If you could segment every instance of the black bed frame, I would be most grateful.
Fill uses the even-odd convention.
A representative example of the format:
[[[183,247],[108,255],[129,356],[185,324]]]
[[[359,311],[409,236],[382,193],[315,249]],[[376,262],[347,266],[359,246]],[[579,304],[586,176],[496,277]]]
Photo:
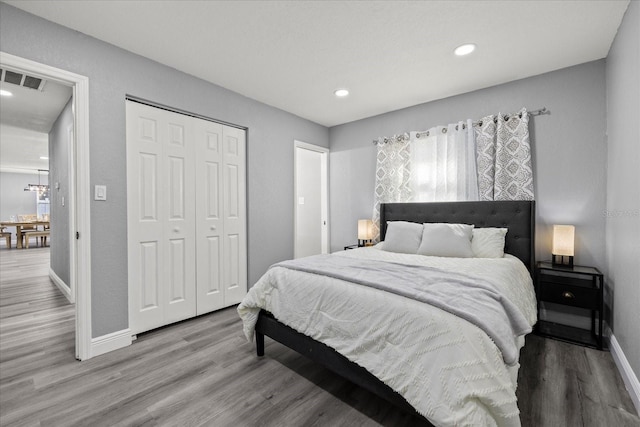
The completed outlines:
[[[505,252],[514,255],[522,261],[533,275],[535,260],[534,240],[535,234],[535,201],[474,201],[469,202],[401,203],[381,204],[381,241],[385,238],[387,221],[407,221],[421,223],[459,223],[474,224],[476,228],[491,227],[504,227],[509,229],[505,242]],[[270,313],[262,310],[255,327],[255,332],[258,356],[264,356],[264,335],[268,336],[285,345],[347,379],[403,409],[415,414],[416,410],[404,398],[365,369],[349,360],[333,349],[281,323]]]

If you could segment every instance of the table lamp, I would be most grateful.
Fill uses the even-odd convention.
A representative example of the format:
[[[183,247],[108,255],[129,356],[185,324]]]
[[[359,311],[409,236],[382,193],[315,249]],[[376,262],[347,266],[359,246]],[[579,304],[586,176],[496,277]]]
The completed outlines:
[[[358,246],[360,247],[364,246],[368,246],[372,244],[373,234],[373,221],[369,219],[359,219],[358,222]]]
[[[575,227],[572,225],[553,225],[552,258],[552,266],[561,267],[573,268],[574,246]]]

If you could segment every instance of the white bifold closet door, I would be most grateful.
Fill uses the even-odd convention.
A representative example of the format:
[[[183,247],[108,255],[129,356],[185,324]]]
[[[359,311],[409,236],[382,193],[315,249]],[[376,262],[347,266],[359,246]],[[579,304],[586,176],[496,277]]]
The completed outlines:
[[[239,129],[133,102],[126,101],[127,126],[128,260],[130,330],[135,334],[234,304],[240,301],[246,292],[246,232],[245,131]]]
[[[247,274],[246,259],[246,232],[245,131],[216,123],[198,120],[196,131],[198,143],[196,150],[196,180],[198,184],[198,194],[196,198],[197,282],[197,315],[239,303],[246,293]]]

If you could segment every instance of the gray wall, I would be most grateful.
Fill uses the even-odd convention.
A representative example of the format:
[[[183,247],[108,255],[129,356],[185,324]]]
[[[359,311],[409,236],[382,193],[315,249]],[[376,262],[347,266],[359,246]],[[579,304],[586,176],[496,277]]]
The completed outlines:
[[[608,166],[607,185],[607,212],[606,219],[607,241],[607,284],[613,295],[613,331],[637,378],[640,374],[640,227],[640,8],[640,3],[631,1],[608,56],[606,69],[607,97]]]
[[[0,219],[4,221],[8,221],[12,215],[15,216],[26,214],[36,214],[37,210],[36,204],[37,200],[36,192],[25,192],[24,187],[28,184],[38,184],[38,178],[42,184],[48,184],[48,174],[42,173],[39,178],[38,173],[32,174],[28,174],[7,172],[0,172]],[[13,238],[15,241],[15,233]]]
[[[356,241],[357,218],[371,218],[373,208],[376,147],[371,143],[374,138],[415,130],[425,130],[436,125],[444,125],[467,118],[478,119],[488,114],[517,112],[521,107],[535,109],[546,106],[552,114],[532,117],[530,126],[535,176],[537,211],[536,255],[539,260],[550,259],[552,225],[568,223],[576,225],[576,263],[605,268],[605,222],[604,218],[606,178],[605,111],[605,64],[603,59],[533,77],[424,104],[330,128],[330,182],[332,230],[331,237],[332,250],[337,250]]]
[[[108,201],[91,203],[92,239],[92,335],[96,337],[128,327],[125,132],[125,96],[129,94],[170,106],[247,127],[248,131],[247,161],[248,189],[248,270],[249,285],[253,284],[273,262],[293,257],[293,144],[296,139],[328,147],[328,130],[324,127],[175,70],[85,35],[39,18],[0,2],[0,49],[5,52],[89,77],[89,89],[91,186],[102,184],[108,187]]]
[[[69,177],[69,127],[73,125],[72,99],[70,100],[63,109],[53,125],[49,135],[49,156],[50,206],[51,236],[50,267],[65,284],[70,285],[70,262],[69,231],[69,211],[68,206],[70,182]]]

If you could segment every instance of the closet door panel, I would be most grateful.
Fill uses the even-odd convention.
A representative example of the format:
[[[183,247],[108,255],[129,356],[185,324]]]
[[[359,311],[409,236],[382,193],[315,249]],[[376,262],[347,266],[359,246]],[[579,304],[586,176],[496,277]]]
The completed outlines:
[[[222,189],[224,203],[223,207],[224,221],[224,242],[225,272],[223,285],[224,291],[224,306],[239,303],[247,292],[246,235],[246,168],[245,164],[246,142],[246,131],[225,126],[223,130],[223,161],[224,173]]]
[[[199,119],[195,127],[197,136],[195,168],[196,172],[196,180],[198,184],[196,201],[197,277],[197,313],[200,315],[223,307],[222,271],[223,265],[222,253],[223,253],[221,234],[223,229],[222,212],[223,199],[220,189],[223,180],[222,171],[222,155],[223,125]]]
[[[158,195],[159,188],[161,184],[162,152],[162,124],[158,117],[136,104],[127,103],[126,113],[127,119],[127,154],[128,230],[128,261],[130,324],[135,326],[133,332],[154,328],[163,324],[164,311],[162,302],[164,296],[163,277],[160,267],[162,263],[162,238],[163,230],[161,217],[163,207]]]
[[[195,186],[195,173],[186,166],[193,161],[193,153],[187,148],[193,137],[182,117],[175,117],[169,112],[133,102],[126,102],[127,124],[127,167],[128,239],[129,314],[132,333],[138,333],[195,315],[195,291],[189,291],[189,282],[194,288],[195,280],[195,267],[194,194],[186,190]]]
[[[164,193],[162,197],[166,204],[164,223],[164,254],[163,273],[165,277],[165,285],[164,316],[166,324],[196,316],[195,270],[196,266],[195,253],[195,172],[191,166],[194,162],[196,138],[191,117],[163,110],[157,111],[163,118],[165,140],[164,141]]]

